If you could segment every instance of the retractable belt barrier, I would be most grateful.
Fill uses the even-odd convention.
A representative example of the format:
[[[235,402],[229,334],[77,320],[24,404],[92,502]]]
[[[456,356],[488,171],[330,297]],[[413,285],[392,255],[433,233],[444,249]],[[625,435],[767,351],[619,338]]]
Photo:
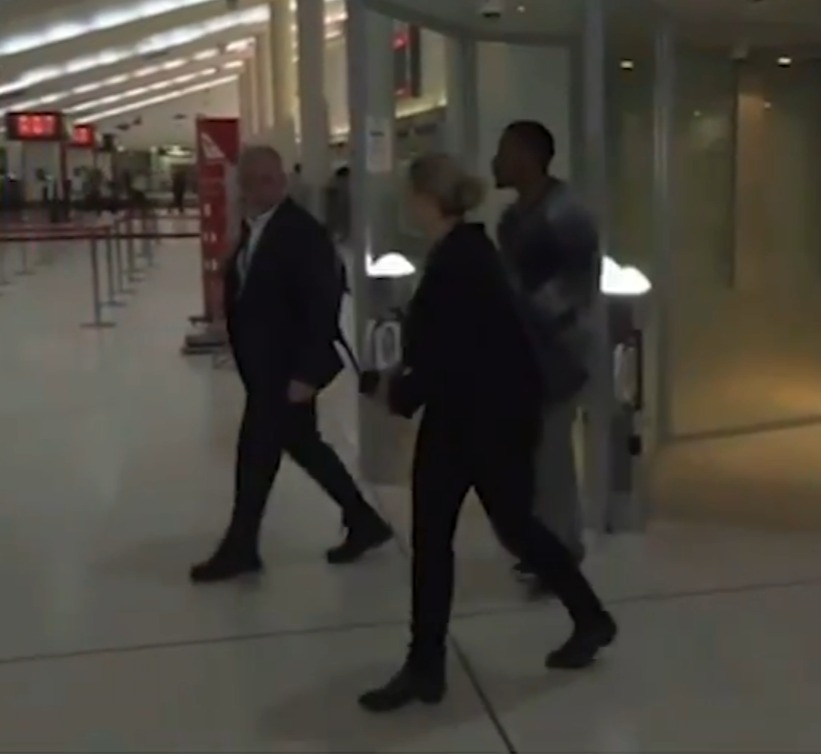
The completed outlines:
[[[0,231],[0,288],[12,284],[6,273],[6,245],[15,243],[19,247],[20,267],[16,275],[32,275],[35,271],[29,257],[29,249],[33,244],[40,252],[39,263],[53,262],[53,244],[88,241],[92,302],[92,319],[81,324],[87,328],[101,329],[115,327],[115,322],[105,318],[105,309],[124,307],[126,303],[121,297],[136,293],[136,288],[132,285],[145,279],[139,268],[140,259],[147,268],[155,266],[154,247],[162,239],[199,239],[199,232],[160,232],[156,214],[150,211],[136,216],[129,214],[118,216],[107,222],[85,225],[75,223],[41,224],[26,221],[4,224]],[[102,265],[100,258],[101,248],[103,253]]]

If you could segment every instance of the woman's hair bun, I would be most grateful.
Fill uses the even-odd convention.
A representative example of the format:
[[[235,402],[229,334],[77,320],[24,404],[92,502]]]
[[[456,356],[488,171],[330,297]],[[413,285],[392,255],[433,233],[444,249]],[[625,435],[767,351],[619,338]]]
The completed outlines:
[[[455,189],[454,205],[461,207],[461,214],[465,214],[474,210],[480,206],[484,200],[486,191],[484,182],[478,177],[465,174]]]
[[[474,210],[481,205],[485,196],[485,185],[482,180],[466,171],[456,159],[446,153],[429,153],[414,160],[409,169],[409,181],[414,192],[431,198],[444,216],[460,217]]]

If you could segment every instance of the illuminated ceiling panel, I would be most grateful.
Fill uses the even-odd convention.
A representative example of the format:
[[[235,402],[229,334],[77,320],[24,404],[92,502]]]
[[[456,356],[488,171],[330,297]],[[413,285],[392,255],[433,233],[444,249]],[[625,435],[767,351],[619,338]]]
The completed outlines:
[[[104,90],[134,84],[138,87],[153,91],[166,88],[165,82],[174,81],[178,84],[187,83],[179,80],[181,76],[174,76],[150,83],[140,84],[141,80],[165,73],[170,73],[186,66],[191,66],[221,57],[227,61],[220,64],[223,69],[231,70],[235,63],[242,66],[242,61],[227,56],[217,47],[197,52],[196,54],[167,61],[156,65],[146,66],[117,75],[89,82],[59,91],[49,93],[39,96],[11,102],[0,109],[0,116],[12,110],[33,110],[59,103],[85,95],[98,94],[93,102],[103,99],[109,104],[122,96],[120,91],[102,97],[98,95]],[[82,112],[92,108],[87,107],[87,102],[64,107],[67,113]],[[189,72],[182,76],[196,75],[201,72]]]
[[[75,39],[91,33],[113,29],[135,22],[160,16],[183,9],[214,3],[218,0],[148,0],[114,8],[105,9],[93,14],[87,19],[58,23],[30,33],[0,37],[0,57],[5,57],[41,48],[45,46]]]
[[[176,28],[150,36],[133,45],[108,49],[95,54],[71,60],[58,65],[47,66],[29,71],[13,81],[0,85],[0,95],[7,94],[66,76],[93,70],[127,60],[159,53],[206,38],[214,34],[232,29],[252,26],[267,21],[269,11],[267,6],[258,6],[250,9],[218,16],[204,22]]]
[[[134,58],[155,55],[183,45],[194,43],[216,34],[233,29],[252,27],[267,22],[270,13],[268,5],[260,5],[251,8],[214,17],[202,22],[174,28],[149,36],[132,45],[106,49],[95,54],[72,59],[57,65],[45,66],[28,71],[14,80],[0,84],[0,96],[58,79],[64,76],[80,74]],[[346,18],[343,11],[327,15],[328,37],[334,37],[340,34],[338,24]],[[250,44],[250,40],[244,40],[233,44]]]
[[[98,112],[82,118],[84,123],[91,123],[115,117],[164,103],[169,101],[231,83],[236,81],[236,76],[232,75],[213,79],[183,88],[178,89],[122,106]]]

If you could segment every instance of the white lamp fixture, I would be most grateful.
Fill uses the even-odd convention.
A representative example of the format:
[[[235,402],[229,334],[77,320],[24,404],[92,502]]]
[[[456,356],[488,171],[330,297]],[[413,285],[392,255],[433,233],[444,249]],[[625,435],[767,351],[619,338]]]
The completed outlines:
[[[412,275],[416,272],[416,267],[408,258],[397,252],[389,252],[377,258],[373,258],[370,254],[366,258],[366,274],[369,278],[390,279],[402,278]]]
[[[647,277],[635,267],[627,266],[622,266],[610,257],[604,257],[600,281],[600,291],[606,295],[615,296],[639,296],[644,295],[652,289],[652,285]]]

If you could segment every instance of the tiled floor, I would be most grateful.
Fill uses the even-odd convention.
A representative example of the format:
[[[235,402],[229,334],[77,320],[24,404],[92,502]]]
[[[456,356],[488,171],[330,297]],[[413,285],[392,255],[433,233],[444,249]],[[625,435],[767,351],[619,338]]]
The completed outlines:
[[[393,671],[404,649],[407,601],[407,495],[397,488],[373,491],[398,530],[398,543],[351,569],[332,570],[322,562],[322,549],[338,537],[338,519],[330,505],[287,465],[271,504],[265,547],[269,570],[260,582],[197,591],[185,581],[188,564],[208,551],[224,522],[231,481],[232,447],[241,397],[233,374],[178,355],[186,317],[200,308],[196,246],[181,243],[161,249],[159,263],[116,317],[118,328],[97,332],[78,327],[89,316],[88,262],[83,248],[65,248],[33,277],[18,278],[0,299],[0,626],[0,752],[508,752],[818,752],[821,748],[818,700],[821,696],[821,535],[759,533],[700,526],[657,526],[646,538],[626,537],[595,543],[588,569],[623,624],[622,640],[609,656],[587,674],[546,673],[542,657],[568,627],[558,608],[525,602],[475,505],[467,506],[459,535],[459,597],[453,629],[452,692],[440,709],[413,709],[385,719],[370,719],[356,709],[356,694]],[[349,452],[351,392],[341,383],[325,401],[327,432]]]

